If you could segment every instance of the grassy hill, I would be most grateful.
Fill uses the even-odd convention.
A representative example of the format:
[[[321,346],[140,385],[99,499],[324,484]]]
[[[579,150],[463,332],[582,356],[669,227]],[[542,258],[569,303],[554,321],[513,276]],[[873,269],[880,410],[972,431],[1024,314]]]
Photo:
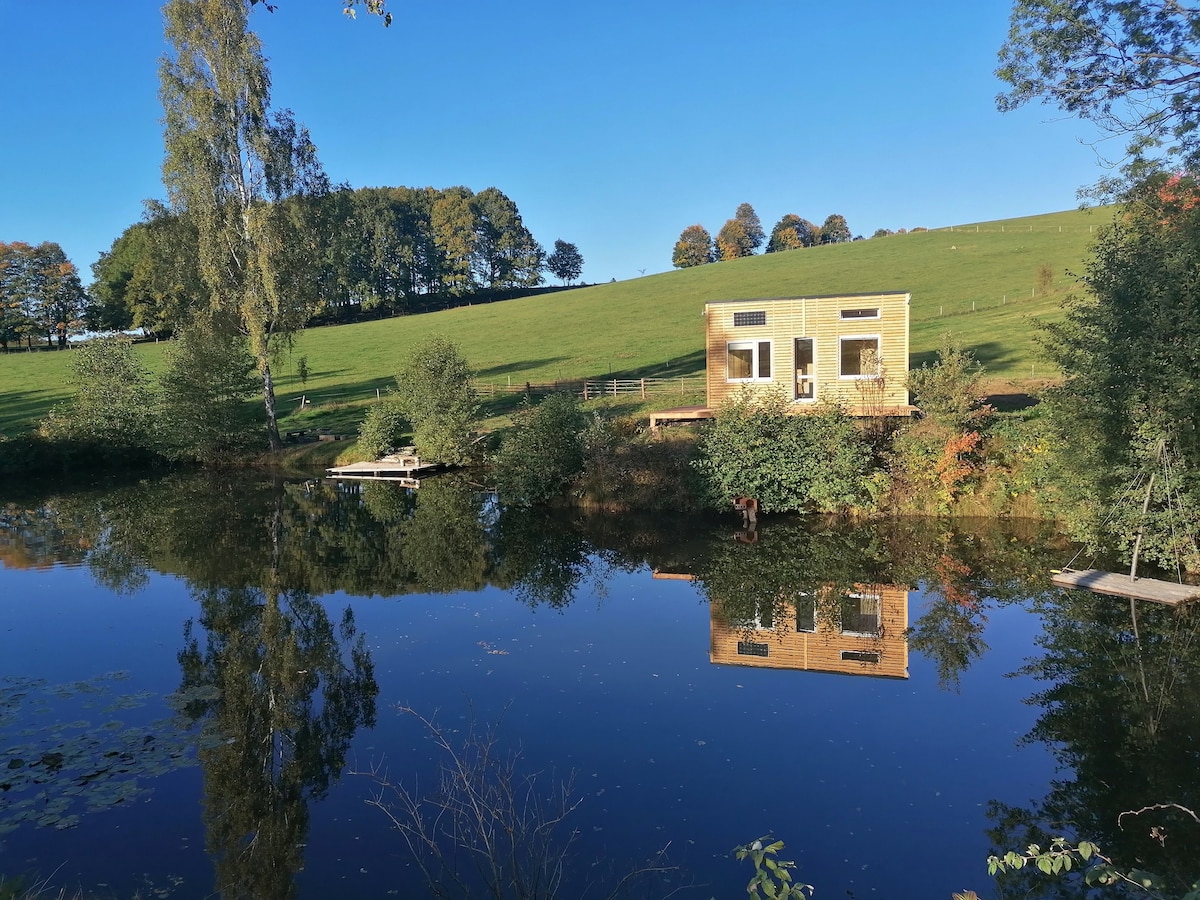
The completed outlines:
[[[292,358],[282,363],[278,387],[282,410],[303,391],[315,404],[313,410],[291,413],[284,427],[318,424],[348,430],[362,417],[362,407],[387,385],[411,346],[428,333],[441,333],[458,342],[483,382],[518,384],[584,378],[698,374],[704,370],[703,305],[708,300],[902,289],[912,292],[911,339],[914,366],[932,357],[943,333],[950,330],[984,363],[992,379],[1015,383],[1054,375],[1038,356],[1030,320],[1058,318],[1060,301],[1073,288],[1095,228],[1111,219],[1110,208],[983,223],[760,256],[547,295],[374,322],[312,329],[301,335]],[[32,426],[54,403],[67,397],[68,353],[0,354],[0,432],[13,433]],[[151,369],[158,366],[162,348],[146,344],[140,349]],[[310,375],[303,386],[295,373],[295,360],[306,356]],[[1039,270],[1047,265],[1054,276],[1049,292],[1039,290]]]

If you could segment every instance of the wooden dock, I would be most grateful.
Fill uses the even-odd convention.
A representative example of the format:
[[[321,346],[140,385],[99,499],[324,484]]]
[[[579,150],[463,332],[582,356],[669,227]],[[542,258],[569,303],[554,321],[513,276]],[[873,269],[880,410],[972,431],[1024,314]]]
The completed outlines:
[[[1065,570],[1052,574],[1051,583],[1063,588],[1086,590],[1111,596],[1144,600],[1175,606],[1187,602],[1200,599],[1200,585],[1189,585],[1149,578],[1132,578],[1126,574],[1089,569],[1085,570]]]
[[[328,475],[335,478],[381,480],[387,480],[411,488],[419,488],[420,484],[419,476],[436,473],[448,468],[445,464],[423,462],[409,447],[397,453],[385,456],[375,461],[364,461],[341,466],[327,468]]]

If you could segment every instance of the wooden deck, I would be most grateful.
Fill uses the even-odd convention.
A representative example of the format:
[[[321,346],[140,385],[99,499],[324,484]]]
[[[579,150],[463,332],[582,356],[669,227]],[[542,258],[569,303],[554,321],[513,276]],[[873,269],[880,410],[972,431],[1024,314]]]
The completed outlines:
[[[386,480],[398,483],[405,487],[418,488],[420,484],[418,475],[431,474],[447,469],[446,465],[439,463],[423,463],[411,448],[406,448],[401,452],[389,455],[375,461],[366,461],[328,468],[327,473],[333,478]]]
[[[1112,596],[1145,600],[1174,606],[1200,598],[1200,586],[1181,584],[1148,578],[1130,579],[1130,575],[1090,569],[1086,570],[1066,570],[1052,574],[1052,583],[1062,588],[1086,590]]]
[[[717,412],[706,406],[683,406],[669,409],[650,414],[650,428],[654,429],[666,424],[691,423],[712,420]],[[878,417],[897,418],[909,418],[921,412],[919,408],[912,405],[884,406],[846,405],[842,407],[848,416],[859,418],[874,418]],[[811,414],[825,409],[822,405],[810,403],[797,403],[790,408],[790,412],[797,415]]]
[[[685,406],[659,411],[650,415],[650,428],[654,429],[664,424],[710,420],[715,417],[715,412],[707,407],[703,406]]]

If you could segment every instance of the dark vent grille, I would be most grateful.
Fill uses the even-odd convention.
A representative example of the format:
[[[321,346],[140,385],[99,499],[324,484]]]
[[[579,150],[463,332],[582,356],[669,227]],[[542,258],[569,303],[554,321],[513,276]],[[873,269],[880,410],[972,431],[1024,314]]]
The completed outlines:
[[[766,324],[766,311],[757,311],[753,312],[734,312],[734,327],[747,326],[760,326]]]
[[[769,645],[766,643],[762,643],[743,641],[738,641],[737,650],[738,655],[765,657],[769,657]]]

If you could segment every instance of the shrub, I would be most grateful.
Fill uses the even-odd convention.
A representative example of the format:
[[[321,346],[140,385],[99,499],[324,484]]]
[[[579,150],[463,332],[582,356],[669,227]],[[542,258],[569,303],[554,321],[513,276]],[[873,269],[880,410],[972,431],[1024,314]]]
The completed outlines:
[[[756,398],[744,393],[724,404],[703,436],[696,465],[706,481],[709,502],[718,507],[727,506],[735,496],[756,497],[762,511],[838,512],[869,506],[872,502],[871,450],[855,424],[837,405],[824,405],[811,414],[791,415],[789,401],[780,391]]]
[[[370,408],[359,428],[358,448],[372,459],[377,459],[395,451],[403,444],[403,439],[408,432],[408,422],[394,400],[390,396]]]
[[[699,507],[704,491],[699,474],[693,464],[699,440],[692,429],[670,429],[658,434],[640,434],[630,431],[626,419],[610,420],[595,416],[584,434],[584,466],[574,483],[573,492],[582,506],[616,510],[640,509],[651,510],[691,511]]]
[[[476,457],[475,428],[480,403],[471,382],[472,373],[458,346],[445,337],[434,335],[426,338],[414,349],[407,365],[398,375],[394,402],[397,410],[412,426],[413,441],[419,453],[433,460],[450,464],[466,464]]]
[[[40,434],[49,440],[85,448],[97,458],[130,461],[137,456],[154,455],[158,443],[154,415],[154,396],[148,372],[134,353],[131,342],[124,337],[104,337],[83,342],[73,351],[72,380],[77,392],[71,401],[55,408],[39,427]]]
[[[244,337],[238,334],[223,333],[205,323],[197,322],[178,332],[165,350],[166,367],[159,380],[158,427],[165,451],[169,456],[209,462],[246,452],[259,443],[265,419],[261,404],[252,402],[260,393],[255,360]]]
[[[914,395],[914,403],[922,409],[925,415],[936,423],[958,432],[978,430],[987,426],[995,411],[983,401],[982,392],[983,369],[970,352],[962,348],[951,335],[943,339],[936,363],[912,370],[909,374],[909,387]]]
[[[502,501],[520,506],[529,506],[543,503],[558,495],[584,465],[583,433],[588,423],[575,397],[568,393],[550,394],[535,406],[526,406],[513,415],[513,427],[503,440],[494,461],[497,490]]]

